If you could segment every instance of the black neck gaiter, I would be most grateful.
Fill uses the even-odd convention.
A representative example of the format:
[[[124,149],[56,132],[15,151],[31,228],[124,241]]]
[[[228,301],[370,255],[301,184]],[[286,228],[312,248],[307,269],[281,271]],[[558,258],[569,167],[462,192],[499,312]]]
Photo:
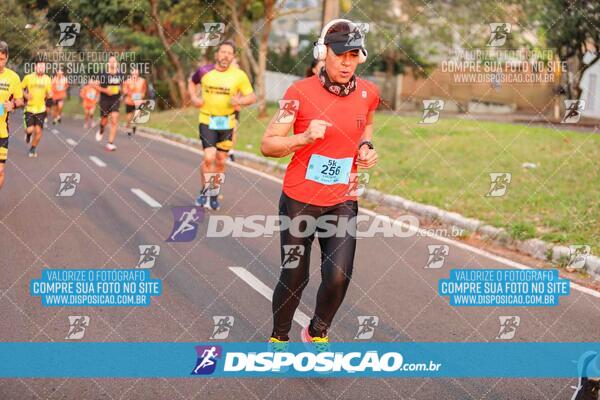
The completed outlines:
[[[325,67],[322,67],[318,74],[319,80],[325,89],[334,94],[338,96],[343,97],[347,96],[353,92],[356,88],[356,78],[354,74],[346,84],[332,82],[329,78],[327,73]]]

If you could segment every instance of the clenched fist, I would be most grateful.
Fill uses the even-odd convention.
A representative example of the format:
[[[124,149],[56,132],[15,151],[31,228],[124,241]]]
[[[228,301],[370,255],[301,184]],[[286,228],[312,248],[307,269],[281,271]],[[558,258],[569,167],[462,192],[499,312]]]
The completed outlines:
[[[370,149],[366,144],[361,147],[358,151],[356,162],[357,166],[360,168],[368,169],[373,167],[377,162],[378,157],[377,153],[374,149]]]
[[[319,139],[323,139],[326,131],[327,127],[332,126],[332,124],[326,121],[322,120],[312,120],[309,125],[307,129],[303,134],[303,139],[304,144],[312,144]]]
[[[192,104],[196,107],[199,108],[203,106],[204,105],[204,101],[203,98],[195,96],[194,95],[191,99]]]
[[[4,104],[4,108],[6,112],[10,112],[14,110],[14,103],[11,101],[6,101]]]

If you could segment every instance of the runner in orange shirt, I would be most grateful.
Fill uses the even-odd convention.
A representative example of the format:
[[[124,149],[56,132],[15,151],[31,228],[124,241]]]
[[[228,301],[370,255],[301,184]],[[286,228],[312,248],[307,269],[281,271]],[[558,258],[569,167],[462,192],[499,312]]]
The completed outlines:
[[[136,133],[136,126],[131,127],[131,123],[137,105],[141,104],[145,99],[147,92],[147,81],[139,76],[139,70],[133,69],[130,76],[124,84],[125,104],[126,106],[127,122],[126,128],[129,136]]]
[[[96,105],[99,99],[99,93],[96,88],[96,84],[94,80],[90,80],[86,85],[81,88],[80,92],[80,96],[82,99],[82,105],[84,109],[84,129],[91,128],[95,127],[94,118],[94,113]]]
[[[52,80],[52,94],[53,106],[52,111],[53,119],[52,124],[61,123],[61,117],[65,99],[67,95],[67,91],[69,86],[67,79],[64,75],[64,73],[60,68],[55,75]]]

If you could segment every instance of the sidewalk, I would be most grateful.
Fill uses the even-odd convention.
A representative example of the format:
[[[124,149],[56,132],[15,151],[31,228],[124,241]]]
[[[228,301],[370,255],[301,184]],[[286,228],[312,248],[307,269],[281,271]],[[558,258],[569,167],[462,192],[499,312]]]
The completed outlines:
[[[434,206],[413,201],[394,195],[384,193],[374,189],[366,189],[363,198],[368,201],[399,210],[404,210],[413,214],[444,226],[460,228],[469,234],[474,234],[488,242],[506,249],[519,252],[538,260],[551,262],[557,266],[565,266],[571,259],[571,249],[566,246],[551,244],[539,239],[534,238],[525,240],[518,240],[510,237],[505,228],[497,228],[486,224],[478,219],[468,218],[456,212],[450,212]],[[276,171],[284,172],[288,166],[245,151],[234,150],[236,158],[254,163]],[[140,131],[191,145],[200,146],[200,140],[169,132],[142,126]],[[600,280],[600,257],[589,254],[578,269],[587,273],[595,280]]]
[[[600,120],[590,118],[582,117],[579,123],[575,124],[564,124],[557,120],[547,116],[536,114],[517,113],[513,114],[490,114],[468,113],[442,112],[442,118],[457,119],[472,121],[480,121],[517,124],[527,126],[545,127],[552,129],[575,131],[581,132],[600,133]],[[378,110],[381,114],[395,115],[418,118],[422,117],[422,111],[392,111]]]

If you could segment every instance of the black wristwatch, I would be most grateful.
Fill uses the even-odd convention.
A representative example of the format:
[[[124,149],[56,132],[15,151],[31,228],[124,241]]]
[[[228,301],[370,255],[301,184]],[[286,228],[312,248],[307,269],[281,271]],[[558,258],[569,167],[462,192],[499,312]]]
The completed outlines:
[[[366,144],[370,149],[374,149],[373,143],[371,141],[365,140],[363,141],[361,141],[358,147],[359,149],[364,145]]]

